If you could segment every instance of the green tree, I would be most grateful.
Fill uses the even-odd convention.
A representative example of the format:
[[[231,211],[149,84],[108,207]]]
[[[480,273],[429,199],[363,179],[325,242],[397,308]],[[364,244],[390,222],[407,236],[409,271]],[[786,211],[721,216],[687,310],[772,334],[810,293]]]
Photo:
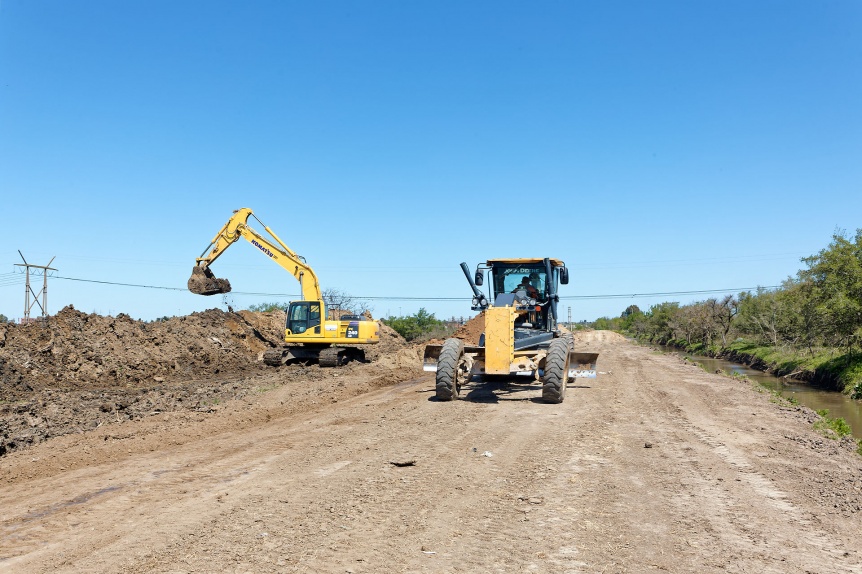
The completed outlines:
[[[853,240],[849,239],[844,232],[836,232],[829,246],[813,256],[805,258],[802,261],[808,265],[808,269],[800,271],[799,276],[801,280],[810,280],[813,286],[812,293],[819,310],[825,317],[825,334],[833,345],[846,347],[851,361],[854,347],[862,341],[862,229],[858,229]]]
[[[286,311],[289,305],[285,303],[269,302],[265,302],[258,304],[253,304],[248,307],[249,310],[255,312],[270,312],[278,310]]]
[[[418,312],[412,315],[396,317],[392,316],[383,320],[385,324],[391,327],[408,341],[414,340],[444,327],[444,322],[437,319],[433,313],[429,313],[425,308],[421,308]]]
[[[645,334],[650,340],[660,343],[665,343],[674,338],[674,331],[672,324],[676,314],[679,313],[679,302],[665,302],[650,307],[649,311],[645,314],[647,318],[647,326]]]
[[[593,327],[596,330],[621,330],[622,321],[620,318],[616,318],[600,317],[594,322]]]
[[[710,315],[711,321],[716,331],[721,337],[722,341],[722,345],[726,346],[729,333],[733,325],[733,318],[738,314],[739,308],[739,303],[736,297],[732,295],[728,295],[719,301],[714,298],[707,300],[706,304]]]
[[[637,305],[629,305],[621,315],[621,322],[620,326],[621,330],[631,332],[636,332],[637,330],[635,326],[642,322],[644,315],[643,313]]]

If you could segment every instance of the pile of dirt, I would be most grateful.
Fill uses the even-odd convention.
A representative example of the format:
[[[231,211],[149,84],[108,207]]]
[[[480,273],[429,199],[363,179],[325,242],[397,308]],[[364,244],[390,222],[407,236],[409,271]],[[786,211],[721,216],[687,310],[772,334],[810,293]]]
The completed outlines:
[[[250,312],[228,313],[215,309],[157,322],[138,321],[124,314],[112,317],[83,313],[69,306],[45,321],[24,325],[5,325],[0,328],[0,380],[7,400],[21,394],[46,389],[91,389],[115,387],[131,387],[264,368],[256,359],[265,350],[279,344],[281,335],[271,325],[273,320]]]
[[[619,333],[607,330],[576,330],[574,332],[575,342],[594,343],[616,343],[625,341],[626,337]]]
[[[472,318],[459,328],[453,335],[453,337],[461,339],[467,344],[472,345],[478,345],[480,337],[484,331],[485,327],[484,312],[482,312]]]
[[[369,360],[374,361],[384,355],[396,353],[408,345],[407,341],[396,331],[392,328],[379,321],[379,343],[369,346],[366,350],[366,356]]]
[[[277,373],[279,385],[307,377],[308,370],[321,371],[317,365],[291,365],[275,369],[261,363],[264,350],[283,345],[285,312],[226,312],[216,309],[155,322],[138,321],[124,314],[112,317],[83,313],[70,306],[43,322],[24,325],[2,324],[0,332],[0,455],[59,435],[89,430],[99,425],[138,419],[168,411],[210,412],[218,403],[243,397],[257,388],[259,378]],[[370,364],[357,366],[364,368],[398,368],[422,363],[420,359],[402,352],[407,345],[403,337],[386,325],[380,324],[380,344],[365,347]]]

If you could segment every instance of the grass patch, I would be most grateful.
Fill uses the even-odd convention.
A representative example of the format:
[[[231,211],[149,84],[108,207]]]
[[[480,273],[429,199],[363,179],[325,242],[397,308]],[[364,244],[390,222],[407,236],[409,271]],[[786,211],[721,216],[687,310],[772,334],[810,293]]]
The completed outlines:
[[[768,346],[762,346],[739,338],[728,346],[728,350],[741,354],[752,356],[773,367],[778,374],[787,374],[802,371],[814,372],[823,382],[829,381],[836,386],[836,390],[841,390],[855,399],[862,399],[862,354],[857,352],[852,358],[836,349],[818,349],[813,352]]]
[[[842,418],[835,418],[829,417],[829,413],[827,409],[822,409],[815,412],[822,418],[814,423],[814,428],[828,438],[836,440],[843,437],[851,434],[852,430],[848,423]]]

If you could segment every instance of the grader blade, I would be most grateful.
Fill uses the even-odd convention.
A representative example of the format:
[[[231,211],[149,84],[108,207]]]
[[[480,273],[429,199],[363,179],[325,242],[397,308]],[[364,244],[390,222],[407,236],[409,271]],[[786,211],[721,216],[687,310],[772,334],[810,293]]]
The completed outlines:
[[[581,378],[597,378],[596,364],[599,353],[569,352],[569,362],[568,379]]]
[[[436,372],[437,370],[437,363],[442,349],[442,345],[436,344],[430,344],[425,347],[423,362],[423,371]]]
[[[189,290],[193,293],[207,296],[231,292],[231,286],[228,280],[215,277],[209,269],[194,265],[192,273],[187,285]]]

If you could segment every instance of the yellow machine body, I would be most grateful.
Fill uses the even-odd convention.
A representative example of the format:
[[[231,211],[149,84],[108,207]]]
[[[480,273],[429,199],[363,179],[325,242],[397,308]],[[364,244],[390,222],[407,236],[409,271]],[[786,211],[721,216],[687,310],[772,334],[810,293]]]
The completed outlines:
[[[299,282],[303,300],[290,302],[285,329],[285,342],[312,345],[365,345],[379,342],[379,324],[375,321],[357,317],[336,320],[328,319],[327,310],[316,274],[303,258],[290,249],[268,226],[261,224],[270,237],[266,237],[248,225],[248,217],[255,217],[251,209],[243,208],[238,210],[218,232],[202,256],[197,258],[188,287],[195,294],[210,295],[229,292],[231,288],[228,280],[215,278],[209,267],[225,250],[241,238],[245,239],[271,260],[293,275]]]
[[[508,375],[512,370],[511,366],[514,361],[514,334],[513,325],[517,314],[514,308],[506,306],[507,307],[491,307],[485,310],[485,341],[484,366],[486,374],[501,375]]]

